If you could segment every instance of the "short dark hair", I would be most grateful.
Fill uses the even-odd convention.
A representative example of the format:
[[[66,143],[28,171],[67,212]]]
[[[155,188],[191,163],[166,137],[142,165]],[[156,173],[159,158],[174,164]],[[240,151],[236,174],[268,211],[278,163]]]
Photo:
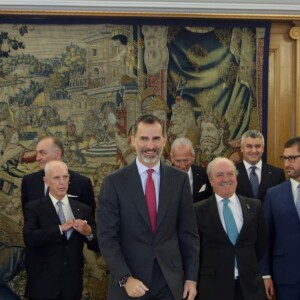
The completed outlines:
[[[60,149],[62,158],[64,155],[64,147],[62,142],[58,137],[52,136],[47,136],[40,138],[38,141],[38,143],[46,139],[51,139],[53,142],[53,146],[56,148]]]
[[[137,119],[133,127],[132,132],[133,135],[136,135],[137,130],[140,123],[150,124],[159,123],[161,125],[162,129],[162,133],[164,133],[164,126],[161,120],[157,117],[151,114],[143,114]]]
[[[291,138],[285,142],[284,147],[285,148],[290,148],[295,145],[299,146],[298,147],[298,152],[300,152],[300,136],[296,136],[296,137]]]

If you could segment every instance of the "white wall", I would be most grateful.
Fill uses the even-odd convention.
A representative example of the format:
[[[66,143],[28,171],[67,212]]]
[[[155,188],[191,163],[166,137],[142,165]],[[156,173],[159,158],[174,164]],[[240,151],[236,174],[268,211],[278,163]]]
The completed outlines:
[[[187,0],[177,0],[173,1],[167,0],[162,1],[158,0],[110,0],[108,1],[96,0],[24,0],[0,0],[0,11],[3,10],[60,10],[83,11],[104,11],[139,12],[159,12],[188,13],[210,13],[225,14],[230,13],[243,14],[253,14],[290,15],[300,16],[300,0],[230,0],[232,1],[224,0]]]

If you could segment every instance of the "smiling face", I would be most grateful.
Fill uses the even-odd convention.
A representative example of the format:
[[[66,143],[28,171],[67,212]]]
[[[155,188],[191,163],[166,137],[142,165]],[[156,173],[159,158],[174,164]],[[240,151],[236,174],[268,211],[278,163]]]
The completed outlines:
[[[237,185],[237,172],[233,162],[228,159],[224,158],[218,158],[212,161],[210,171],[209,178],[211,185],[213,188],[215,193],[224,198],[229,198],[235,193]]]
[[[166,142],[166,138],[163,134],[161,124],[157,122],[150,124],[140,122],[137,128],[136,134],[130,138],[133,146],[134,146],[137,154],[138,159],[141,163],[150,168],[157,164],[159,160]]]
[[[264,146],[263,141],[261,138],[257,138],[247,137],[244,141],[241,146],[241,151],[243,154],[243,159],[250,164],[253,165],[257,164],[260,161],[264,151]]]

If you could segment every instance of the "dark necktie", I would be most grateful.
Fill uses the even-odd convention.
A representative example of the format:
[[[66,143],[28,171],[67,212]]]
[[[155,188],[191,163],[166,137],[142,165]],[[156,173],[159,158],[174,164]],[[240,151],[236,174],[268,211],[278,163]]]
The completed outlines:
[[[296,205],[296,209],[299,217],[300,219],[300,183],[297,188],[297,192]]]
[[[228,205],[230,200],[226,198],[222,200],[223,202],[223,215],[225,223],[227,234],[232,244],[235,245],[238,237],[238,229],[234,219],[234,217],[230,208]],[[237,262],[235,258],[235,265],[237,268]]]
[[[155,187],[154,182],[152,178],[152,173],[155,171],[152,169],[148,169],[147,171],[148,175],[145,188],[145,194],[148,210],[149,215],[152,228],[152,232],[155,233],[156,229],[157,216],[156,209],[156,198]]]
[[[252,188],[254,198],[255,197],[257,197],[259,188],[259,182],[258,177],[255,171],[256,170],[256,166],[251,166],[250,169],[251,169],[250,174],[250,181]]]

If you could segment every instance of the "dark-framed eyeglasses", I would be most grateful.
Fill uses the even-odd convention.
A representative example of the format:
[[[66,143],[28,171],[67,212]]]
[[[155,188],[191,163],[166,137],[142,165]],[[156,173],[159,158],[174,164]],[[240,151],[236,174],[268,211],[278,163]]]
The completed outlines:
[[[296,158],[300,157],[300,155],[295,155],[297,156],[280,156],[280,160],[283,162],[286,162],[287,161],[291,163],[295,162]]]

